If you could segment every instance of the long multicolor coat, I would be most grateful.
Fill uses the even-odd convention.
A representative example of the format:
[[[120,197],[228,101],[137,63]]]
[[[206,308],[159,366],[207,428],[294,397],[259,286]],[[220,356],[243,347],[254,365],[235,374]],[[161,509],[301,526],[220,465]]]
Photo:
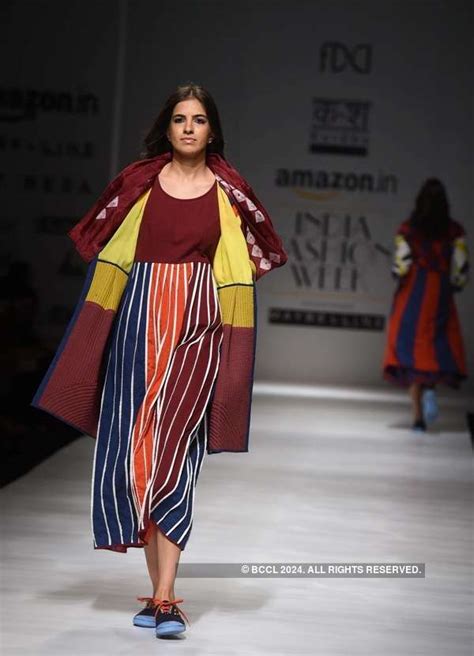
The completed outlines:
[[[42,409],[91,436],[96,437],[105,370],[107,347],[134,257],[139,230],[146,202],[156,176],[171,157],[170,153],[133,163],[113,180],[93,207],[69,233],[82,257],[89,265],[81,296],[54,358],[32,402],[35,407]],[[218,291],[223,327],[223,336],[219,369],[208,413],[208,453],[248,451],[249,428],[255,354],[256,320],[255,281],[267,272],[284,264],[288,258],[267,213],[245,180],[220,156],[210,153],[206,162],[217,178],[221,236],[212,264],[212,268]]]
[[[413,383],[432,385],[443,383],[456,388],[467,375],[465,352],[461,329],[453,293],[463,289],[467,282],[469,265],[465,231],[458,222],[451,219],[447,235],[442,239],[428,240],[406,220],[400,225],[396,235],[392,272],[398,281],[389,318],[386,344],[383,361],[383,372],[386,379],[393,383],[407,386]]]

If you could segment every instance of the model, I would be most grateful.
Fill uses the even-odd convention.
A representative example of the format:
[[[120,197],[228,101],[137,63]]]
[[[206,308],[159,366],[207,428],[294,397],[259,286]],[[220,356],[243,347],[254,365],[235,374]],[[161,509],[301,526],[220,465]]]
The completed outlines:
[[[55,357],[32,403],[96,438],[92,485],[92,530],[95,548],[126,552],[129,547],[144,547],[152,589],[150,597],[138,597],[146,606],[133,619],[135,626],[155,627],[157,637],[185,631],[184,613],[174,590],[178,561],[191,533],[195,490],[205,452],[247,452],[255,349],[255,280],[285,263],[287,256],[266,212],[249,185],[224,158],[224,141],[218,111],[210,93],[196,84],[182,85],[169,97],[146,138],[142,158],[126,167],[109,185],[95,205],[69,233],[89,267],[82,295]]]
[[[430,178],[422,186],[417,197],[415,207],[409,219],[401,224],[395,238],[395,253],[392,271],[399,282],[394,298],[388,325],[388,333],[383,365],[384,375],[389,381],[408,387],[412,398],[414,430],[425,431],[428,423],[437,418],[438,410],[435,389],[440,382],[456,389],[467,374],[463,341],[453,293],[462,290],[468,279],[468,257],[465,232],[461,224],[451,218],[445,188],[439,179]]]

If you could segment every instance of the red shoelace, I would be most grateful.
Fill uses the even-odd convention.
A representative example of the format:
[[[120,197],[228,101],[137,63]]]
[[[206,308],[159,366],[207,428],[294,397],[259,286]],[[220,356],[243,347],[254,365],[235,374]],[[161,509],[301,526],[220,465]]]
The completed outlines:
[[[153,597],[137,597],[137,600],[142,602],[146,602],[146,606],[147,608],[154,607],[155,605],[153,599]]]
[[[168,613],[172,611],[172,607],[175,606],[179,614],[184,618],[186,622],[190,625],[189,620],[183,610],[179,608],[177,604],[182,603],[185,599],[166,600],[162,600],[157,598],[151,597],[137,597],[137,600],[147,603],[147,607],[155,606],[156,609],[155,614],[161,611],[164,613]]]

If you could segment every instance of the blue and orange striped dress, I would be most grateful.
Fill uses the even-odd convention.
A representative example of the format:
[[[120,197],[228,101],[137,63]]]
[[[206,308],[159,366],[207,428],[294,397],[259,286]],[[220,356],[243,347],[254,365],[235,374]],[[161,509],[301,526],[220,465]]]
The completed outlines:
[[[211,264],[220,236],[217,182],[202,196],[190,199],[176,199],[164,191],[157,176],[146,205],[140,229],[134,260],[111,336],[101,403],[92,479],[91,513],[94,548],[125,552],[130,547],[143,547],[153,522],[171,540],[183,550],[189,538],[192,526],[195,490],[207,445],[207,409],[218,370],[222,337],[221,313]]]
[[[457,222],[451,219],[447,235],[443,238],[428,240],[406,220],[401,224],[395,237],[395,253],[392,271],[398,281],[389,318],[386,346],[383,361],[384,377],[391,382],[405,386],[415,383],[432,386],[441,383],[456,388],[467,375],[465,355],[462,334],[454,297],[454,293],[461,290],[467,282],[468,272],[468,260],[464,228]]]

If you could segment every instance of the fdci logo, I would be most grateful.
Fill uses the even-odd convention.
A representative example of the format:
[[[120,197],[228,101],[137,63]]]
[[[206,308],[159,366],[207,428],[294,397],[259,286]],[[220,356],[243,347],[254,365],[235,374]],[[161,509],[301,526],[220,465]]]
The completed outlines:
[[[318,98],[313,98],[312,119],[309,150],[314,153],[335,154],[362,156],[367,156],[368,152],[369,132],[369,115],[371,103],[367,101],[345,100]]]
[[[360,74],[369,74],[372,69],[372,45],[368,44],[360,44],[350,47],[342,43],[333,41],[323,43],[320,49],[320,71],[334,73],[338,74],[347,70]]]
[[[52,114],[93,116],[99,113],[99,98],[91,93],[77,93],[66,91],[27,89],[9,87],[11,88],[0,88],[0,121],[12,123],[35,120],[41,115]]]

